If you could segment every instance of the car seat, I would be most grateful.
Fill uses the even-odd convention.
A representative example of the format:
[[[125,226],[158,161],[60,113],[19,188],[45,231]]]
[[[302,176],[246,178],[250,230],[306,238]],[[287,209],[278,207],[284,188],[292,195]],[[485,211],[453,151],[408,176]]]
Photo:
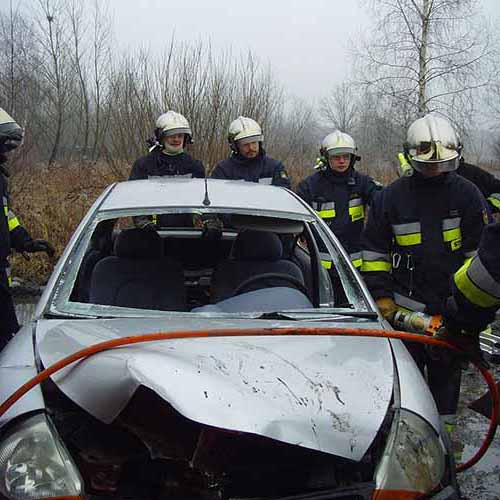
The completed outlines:
[[[275,273],[288,275],[304,283],[302,271],[295,263],[282,258],[283,252],[283,247],[280,239],[275,233],[255,230],[245,230],[238,235],[233,245],[232,252],[232,258],[223,261],[216,267],[212,276],[211,287],[211,302],[216,303],[232,296],[238,286],[251,277],[263,274]],[[284,280],[269,278],[271,279],[250,286],[247,291],[274,286],[284,286]]]
[[[144,309],[163,310],[186,310],[186,299],[183,269],[179,262],[163,255],[163,248],[162,241],[157,232],[149,228],[145,229],[134,228],[121,231],[116,238],[114,246],[114,256],[106,257],[97,263],[92,274],[89,298],[91,303]]]

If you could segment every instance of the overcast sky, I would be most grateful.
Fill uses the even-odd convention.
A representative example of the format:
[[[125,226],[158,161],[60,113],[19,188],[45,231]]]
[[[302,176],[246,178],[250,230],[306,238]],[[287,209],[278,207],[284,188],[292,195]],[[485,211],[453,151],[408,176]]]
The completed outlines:
[[[167,44],[174,30],[177,41],[200,40],[210,40],[215,48],[232,48],[234,52],[250,49],[265,63],[270,63],[275,75],[291,95],[314,100],[326,94],[334,83],[342,80],[348,70],[349,44],[370,22],[365,4],[360,0],[250,0],[244,1],[220,0],[108,0],[114,19],[115,33],[119,44],[126,47],[133,47],[138,45],[159,46]],[[500,0],[481,0],[485,14],[500,21]]]

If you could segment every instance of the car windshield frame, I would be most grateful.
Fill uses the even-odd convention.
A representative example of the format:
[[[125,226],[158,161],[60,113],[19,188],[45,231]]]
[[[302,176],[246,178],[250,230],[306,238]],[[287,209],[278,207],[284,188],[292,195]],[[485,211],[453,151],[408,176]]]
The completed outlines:
[[[280,310],[276,312],[298,317],[303,316],[310,318],[317,311],[322,318],[330,312],[333,316],[364,313],[373,314],[375,310],[363,283],[357,276],[346,254],[337,241],[321,227],[321,221],[312,214],[308,215],[271,210],[239,209],[220,207],[164,207],[132,208],[105,210],[96,210],[79,230],[70,250],[54,273],[53,285],[48,295],[45,306],[41,312],[42,317],[95,318],[129,318],[139,317],[162,318],[169,317],[178,318],[183,316],[203,318],[257,318],[268,311],[260,311],[239,313],[217,312],[165,311],[133,308],[77,302],[70,300],[82,261],[96,227],[102,222],[109,220],[140,216],[171,214],[196,214],[241,215],[282,219],[304,224],[313,229],[315,239],[319,235],[337,264],[337,269],[341,278],[350,307],[334,307],[330,304],[321,303],[319,308],[311,308],[300,310]],[[173,231],[187,232],[193,228],[172,228]],[[158,230],[161,235],[164,228]]]

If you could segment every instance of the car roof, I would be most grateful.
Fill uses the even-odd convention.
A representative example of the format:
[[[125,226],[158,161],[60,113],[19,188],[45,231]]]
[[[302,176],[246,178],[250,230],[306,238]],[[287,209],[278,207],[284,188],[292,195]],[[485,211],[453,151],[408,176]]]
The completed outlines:
[[[205,193],[205,180],[169,177],[160,177],[152,179],[127,181],[116,183],[105,198],[100,206],[99,211],[131,209],[144,209],[164,207],[180,208],[182,207],[220,209],[240,209],[291,213],[304,216],[311,216],[311,212],[303,202],[291,192],[283,188],[250,182],[229,180],[207,179],[207,186],[210,205],[204,205]]]

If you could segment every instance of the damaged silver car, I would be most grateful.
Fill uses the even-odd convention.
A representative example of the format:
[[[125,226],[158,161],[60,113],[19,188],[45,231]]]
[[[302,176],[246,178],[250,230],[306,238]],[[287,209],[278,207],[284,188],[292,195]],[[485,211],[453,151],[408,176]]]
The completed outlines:
[[[384,338],[316,336],[249,336],[180,339],[130,345],[101,352],[69,366],[34,388],[0,418],[0,496],[12,500],[28,500],[55,497],[137,499],[333,499],[458,498],[452,460],[434,402],[422,376],[401,341]],[[4,400],[23,383],[48,366],[81,349],[103,341],[157,332],[310,327],[375,328],[388,329],[344,250],[315,212],[285,188],[222,180],[152,179],[113,184],[100,196],[77,229],[60,260],[39,303],[33,324],[25,325],[0,355],[0,400]]]

